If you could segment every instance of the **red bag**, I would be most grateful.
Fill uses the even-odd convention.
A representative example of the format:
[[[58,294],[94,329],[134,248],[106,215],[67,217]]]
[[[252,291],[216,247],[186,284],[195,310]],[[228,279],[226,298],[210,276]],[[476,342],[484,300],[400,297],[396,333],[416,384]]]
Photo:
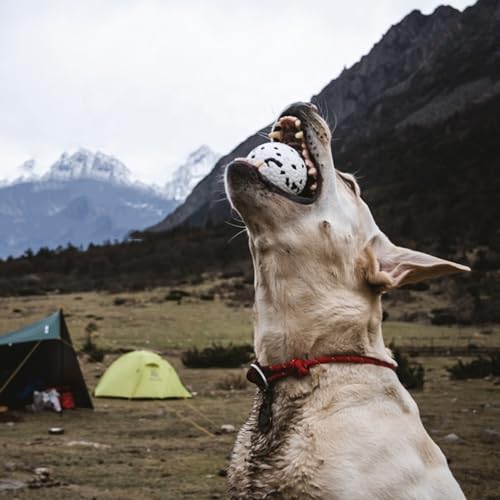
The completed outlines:
[[[75,404],[73,396],[71,392],[67,391],[62,393],[60,397],[60,403],[62,408],[65,409],[73,409],[75,408]]]

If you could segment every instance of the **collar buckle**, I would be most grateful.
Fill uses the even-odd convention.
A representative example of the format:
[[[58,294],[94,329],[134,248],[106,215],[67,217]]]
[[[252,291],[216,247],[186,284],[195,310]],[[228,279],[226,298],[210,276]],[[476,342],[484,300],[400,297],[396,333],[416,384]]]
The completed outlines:
[[[265,374],[258,362],[256,362],[251,364],[249,369],[247,373],[247,380],[255,384],[259,387],[262,392],[267,392],[270,386],[268,379]]]

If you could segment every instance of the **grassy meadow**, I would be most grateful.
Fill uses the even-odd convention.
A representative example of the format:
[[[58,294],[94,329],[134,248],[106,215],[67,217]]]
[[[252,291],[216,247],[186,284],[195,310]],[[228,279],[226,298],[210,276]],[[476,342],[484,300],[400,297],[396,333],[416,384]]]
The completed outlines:
[[[79,357],[89,389],[93,389],[104,370],[117,357],[119,348],[144,348],[160,351],[176,368],[185,385],[196,394],[190,401],[138,401],[94,399],[95,410],[66,411],[62,417],[50,412],[35,414],[24,412],[0,416],[0,498],[39,499],[75,498],[80,499],[205,499],[226,498],[224,475],[235,434],[221,434],[220,425],[231,424],[237,428],[244,420],[252,401],[254,388],[247,386],[239,390],[227,390],[229,377],[243,376],[244,369],[186,369],[179,360],[182,350],[194,346],[202,348],[214,342],[249,343],[252,336],[251,309],[243,307],[230,307],[216,296],[214,300],[201,300],[192,295],[180,303],[164,300],[169,289],[158,288],[150,291],[123,294],[91,293],[0,298],[0,332],[8,332],[38,319],[60,308],[64,310],[74,345],[78,351],[85,338],[85,328],[91,321],[98,327],[93,337],[97,345],[109,352],[102,363],[91,363],[84,354]],[[500,499],[500,442],[485,437],[485,429],[500,429],[500,385],[493,379],[454,381],[449,379],[445,368],[455,362],[455,358],[418,358],[427,370],[424,390],[414,392],[426,428],[448,457],[452,469],[469,499]],[[387,322],[384,328],[387,344],[392,340],[402,346],[429,345],[459,345],[500,346],[500,328],[443,327]],[[50,479],[43,483],[33,481],[36,467],[50,468]],[[10,481],[23,481],[30,486],[14,490],[1,490]],[[64,426],[64,435],[48,435],[48,429],[54,426]],[[188,291],[202,293],[204,284]],[[446,437],[452,432],[460,438],[454,441]]]

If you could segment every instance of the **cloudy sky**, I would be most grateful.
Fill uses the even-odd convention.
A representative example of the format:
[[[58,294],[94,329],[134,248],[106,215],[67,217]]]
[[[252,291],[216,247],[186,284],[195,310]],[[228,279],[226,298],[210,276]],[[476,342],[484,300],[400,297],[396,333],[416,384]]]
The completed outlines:
[[[0,178],[15,177],[18,165],[30,158],[36,158],[38,171],[44,171],[65,150],[70,152],[81,146],[111,154],[122,160],[139,180],[161,183],[167,180],[173,169],[187,154],[204,143],[222,154],[269,121],[289,102],[306,99],[318,92],[346,66],[351,66],[377,42],[386,30],[416,7],[427,14],[442,2],[438,0],[261,0],[245,1],[221,0],[0,0]],[[445,2],[460,9],[473,4],[475,0],[452,0]]]

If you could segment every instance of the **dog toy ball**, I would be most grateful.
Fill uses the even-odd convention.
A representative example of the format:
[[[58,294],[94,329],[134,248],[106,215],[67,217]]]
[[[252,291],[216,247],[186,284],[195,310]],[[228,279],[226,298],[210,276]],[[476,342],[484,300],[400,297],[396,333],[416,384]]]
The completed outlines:
[[[252,150],[246,158],[257,167],[261,175],[274,185],[288,193],[298,195],[304,190],[307,180],[307,169],[303,159],[297,151],[291,147],[285,144],[277,142],[270,142],[261,145]]]

